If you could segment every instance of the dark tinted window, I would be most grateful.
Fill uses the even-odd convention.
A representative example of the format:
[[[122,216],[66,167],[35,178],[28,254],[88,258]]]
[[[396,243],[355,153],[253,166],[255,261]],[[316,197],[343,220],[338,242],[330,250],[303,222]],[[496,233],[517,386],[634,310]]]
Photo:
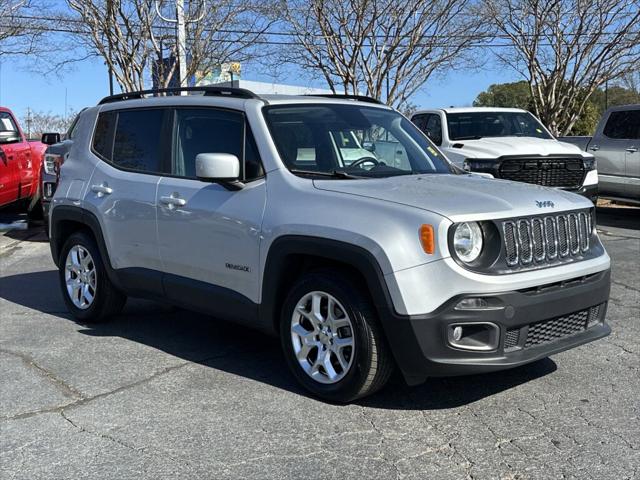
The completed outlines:
[[[426,126],[427,121],[430,116],[429,114],[417,114],[411,118],[412,122],[422,131],[425,132]]]
[[[548,139],[552,138],[536,118],[528,112],[488,111],[476,111],[474,112],[447,113],[449,136],[450,140],[467,140],[488,137],[521,136]]]
[[[95,152],[107,160],[111,160],[113,141],[113,129],[115,125],[116,114],[113,112],[107,112],[99,114],[93,140],[93,148]]]
[[[160,109],[149,109],[147,110],[138,110],[122,111],[118,113],[112,158],[112,162],[118,166],[123,168],[146,172],[161,172],[161,138],[164,110]]]
[[[240,159],[241,167],[241,178],[248,180],[264,175],[254,141],[247,128],[246,145],[242,145],[245,141],[245,119],[242,113],[223,110],[199,108],[201,109],[177,109],[176,114],[175,147],[172,162],[172,173],[176,175],[195,178],[195,160],[197,155],[201,153],[226,153],[235,155]],[[243,163],[243,153],[246,159]]]
[[[441,121],[440,116],[436,114],[432,114],[427,121],[426,126],[425,132],[434,143],[438,146],[442,144],[442,132]]]
[[[619,139],[636,139],[640,138],[640,110],[628,110],[624,111],[611,112],[604,129],[604,135],[610,138]]]

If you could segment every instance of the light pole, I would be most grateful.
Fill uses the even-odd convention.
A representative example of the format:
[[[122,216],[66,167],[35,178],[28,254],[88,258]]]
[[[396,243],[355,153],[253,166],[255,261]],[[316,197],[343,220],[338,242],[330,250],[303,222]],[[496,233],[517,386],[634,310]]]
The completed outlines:
[[[200,21],[205,16],[205,2],[203,2],[202,14],[197,19],[189,20],[185,20],[184,4],[184,0],[175,0],[176,8],[176,19],[171,19],[163,16],[160,10],[160,1],[156,0],[155,4],[156,10],[161,19],[167,22],[176,24],[176,40],[178,61],[179,73],[179,82],[181,87],[187,87],[188,85],[187,79],[186,54],[186,22],[193,23]]]

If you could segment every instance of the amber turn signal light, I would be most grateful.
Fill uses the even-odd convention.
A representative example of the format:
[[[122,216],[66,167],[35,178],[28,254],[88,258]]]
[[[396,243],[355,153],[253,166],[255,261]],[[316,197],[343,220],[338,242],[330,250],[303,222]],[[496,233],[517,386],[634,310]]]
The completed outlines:
[[[419,228],[420,239],[423,249],[427,254],[435,254],[435,235],[433,226],[428,224],[424,224]]]

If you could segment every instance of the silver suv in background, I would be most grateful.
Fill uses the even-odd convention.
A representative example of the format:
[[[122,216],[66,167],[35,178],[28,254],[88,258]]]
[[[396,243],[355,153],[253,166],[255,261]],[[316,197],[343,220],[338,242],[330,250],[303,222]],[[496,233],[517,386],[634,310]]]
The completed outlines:
[[[602,117],[592,137],[559,137],[560,141],[574,144],[596,156],[601,196],[614,199],[640,204],[640,104],[610,107]]]
[[[430,376],[469,374],[516,367],[605,336],[611,331],[605,321],[610,283],[610,260],[596,233],[593,204],[583,197],[559,190],[484,178],[455,168],[407,118],[370,98],[342,96],[258,96],[246,90],[210,87],[161,91],[169,96],[146,97],[159,92],[137,92],[108,97],[81,114],[71,149],[60,170],[60,182],[50,209],[50,244],[66,306],[80,322],[99,322],[120,311],[128,296],[153,298],[241,323],[280,337],[285,359],[293,375],[306,389],[327,400],[347,402],[381,389],[397,367],[409,384],[418,384]],[[186,91],[200,95],[170,95]]]

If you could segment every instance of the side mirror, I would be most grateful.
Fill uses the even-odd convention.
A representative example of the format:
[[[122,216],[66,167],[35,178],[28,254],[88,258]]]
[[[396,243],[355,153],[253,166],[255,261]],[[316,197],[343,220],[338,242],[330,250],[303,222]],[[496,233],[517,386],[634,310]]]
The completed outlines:
[[[14,143],[22,141],[21,140],[20,134],[16,131],[0,131],[0,144],[7,144]]]
[[[219,183],[229,190],[238,190],[244,187],[243,183],[239,181],[240,171],[240,162],[237,156],[226,153],[201,153],[196,156],[196,174],[197,178],[203,181]]]
[[[52,145],[60,142],[61,141],[61,137],[59,133],[42,133],[41,143],[48,145]]]

